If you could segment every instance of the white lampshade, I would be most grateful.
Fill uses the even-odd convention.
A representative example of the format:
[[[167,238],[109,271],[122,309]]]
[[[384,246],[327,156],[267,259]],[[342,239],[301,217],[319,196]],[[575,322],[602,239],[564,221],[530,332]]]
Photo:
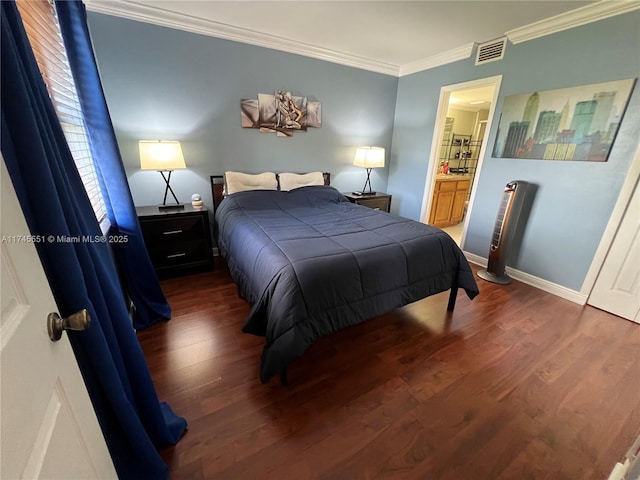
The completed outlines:
[[[139,141],[140,162],[141,170],[149,170],[166,171],[180,169],[185,169],[186,166],[179,141]]]
[[[371,147],[367,146],[357,148],[353,164],[356,166],[366,168],[380,168],[385,166],[385,149],[381,147]]]

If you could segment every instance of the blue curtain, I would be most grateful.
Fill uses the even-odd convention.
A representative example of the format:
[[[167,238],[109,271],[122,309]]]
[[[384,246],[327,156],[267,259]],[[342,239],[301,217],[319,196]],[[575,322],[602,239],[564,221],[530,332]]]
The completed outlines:
[[[86,307],[92,319],[90,327],[82,332],[67,332],[117,472],[121,479],[168,479],[168,470],[156,448],[160,446],[175,444],[186,430],[186,421],[173,413],[167,404],[159,402],[146,362],[131,323],[119,281],[108,246],[104,243],[83,241],[74,243],[57,240],[64,237],[99,237],[101,232],[46,89],[24,30],[17,7],[13,1],[1,1],[0,78],[1,131],[0,141],[3,157],[31,232],[50,240],[35,244],[61,315],[66,316]]]
[[[170,308],[162,292],[144,243],[107,106],[94,56],[86,19],[86,10],[82,1],[65,1],[55,3],[61,30],[87,129],[92,155],[96,163],[98,178],[106,205],[108,217],[111,223],[111,234],[127,236],[128,242],[112,244],[124,285],[134,304],[134,326],[140,330],[160,321],[169,319],[171,314]]]

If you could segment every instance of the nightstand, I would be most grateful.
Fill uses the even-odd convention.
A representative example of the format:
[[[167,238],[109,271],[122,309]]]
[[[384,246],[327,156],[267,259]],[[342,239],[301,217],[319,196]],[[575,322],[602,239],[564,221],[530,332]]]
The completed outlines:
[[[390,207],[392,196],[382,192],[377,192],[372,195],[356,195],[351,192],[342,193],[350,202],[368,207],[374,209],[384,211],[388,213],[390,212]]]
[[[213,259],[208,214],[208,210],[204,208],[195,208],[190,205],[185,205],[183,209],[175,209],[159,210],[158,206],[135,207],[145,243],[153,265],[159,277],[164,277],[177,274],[192,273],[196,271],[208,270],[213,267]]]

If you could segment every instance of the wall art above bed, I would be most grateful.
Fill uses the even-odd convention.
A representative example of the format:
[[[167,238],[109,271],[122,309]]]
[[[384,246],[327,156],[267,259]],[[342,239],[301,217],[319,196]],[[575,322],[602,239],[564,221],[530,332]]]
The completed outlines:
[[[316,101],[308,101],[307,97],[293,95],[288,91],[276,91],[274,95],[268,94],[258,94],[258,99],[241,99],[241,108],[242,127],[258,129],[262,132],[275,133],[279,136],[292,136],[295,131],[305,131],[309,127],[321,127],[321,103]]]

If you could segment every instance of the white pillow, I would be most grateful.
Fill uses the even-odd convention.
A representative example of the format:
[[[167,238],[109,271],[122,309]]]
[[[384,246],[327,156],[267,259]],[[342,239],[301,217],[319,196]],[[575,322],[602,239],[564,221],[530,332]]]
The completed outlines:
[[[225,174],[225,180],[226,194],[229,195],[239,192],[249,190],[277,190],[278,186],[277,181],[276,174],[272,172],[266,172],[259,174],[248,174],[239,172],[227,171]]]
[[[314,172],[306,174],[284,173],[280,173],[279,175],[280,191],[287,191],[306,186],[321,185],[325,185],[324,177],[322,172]]]

